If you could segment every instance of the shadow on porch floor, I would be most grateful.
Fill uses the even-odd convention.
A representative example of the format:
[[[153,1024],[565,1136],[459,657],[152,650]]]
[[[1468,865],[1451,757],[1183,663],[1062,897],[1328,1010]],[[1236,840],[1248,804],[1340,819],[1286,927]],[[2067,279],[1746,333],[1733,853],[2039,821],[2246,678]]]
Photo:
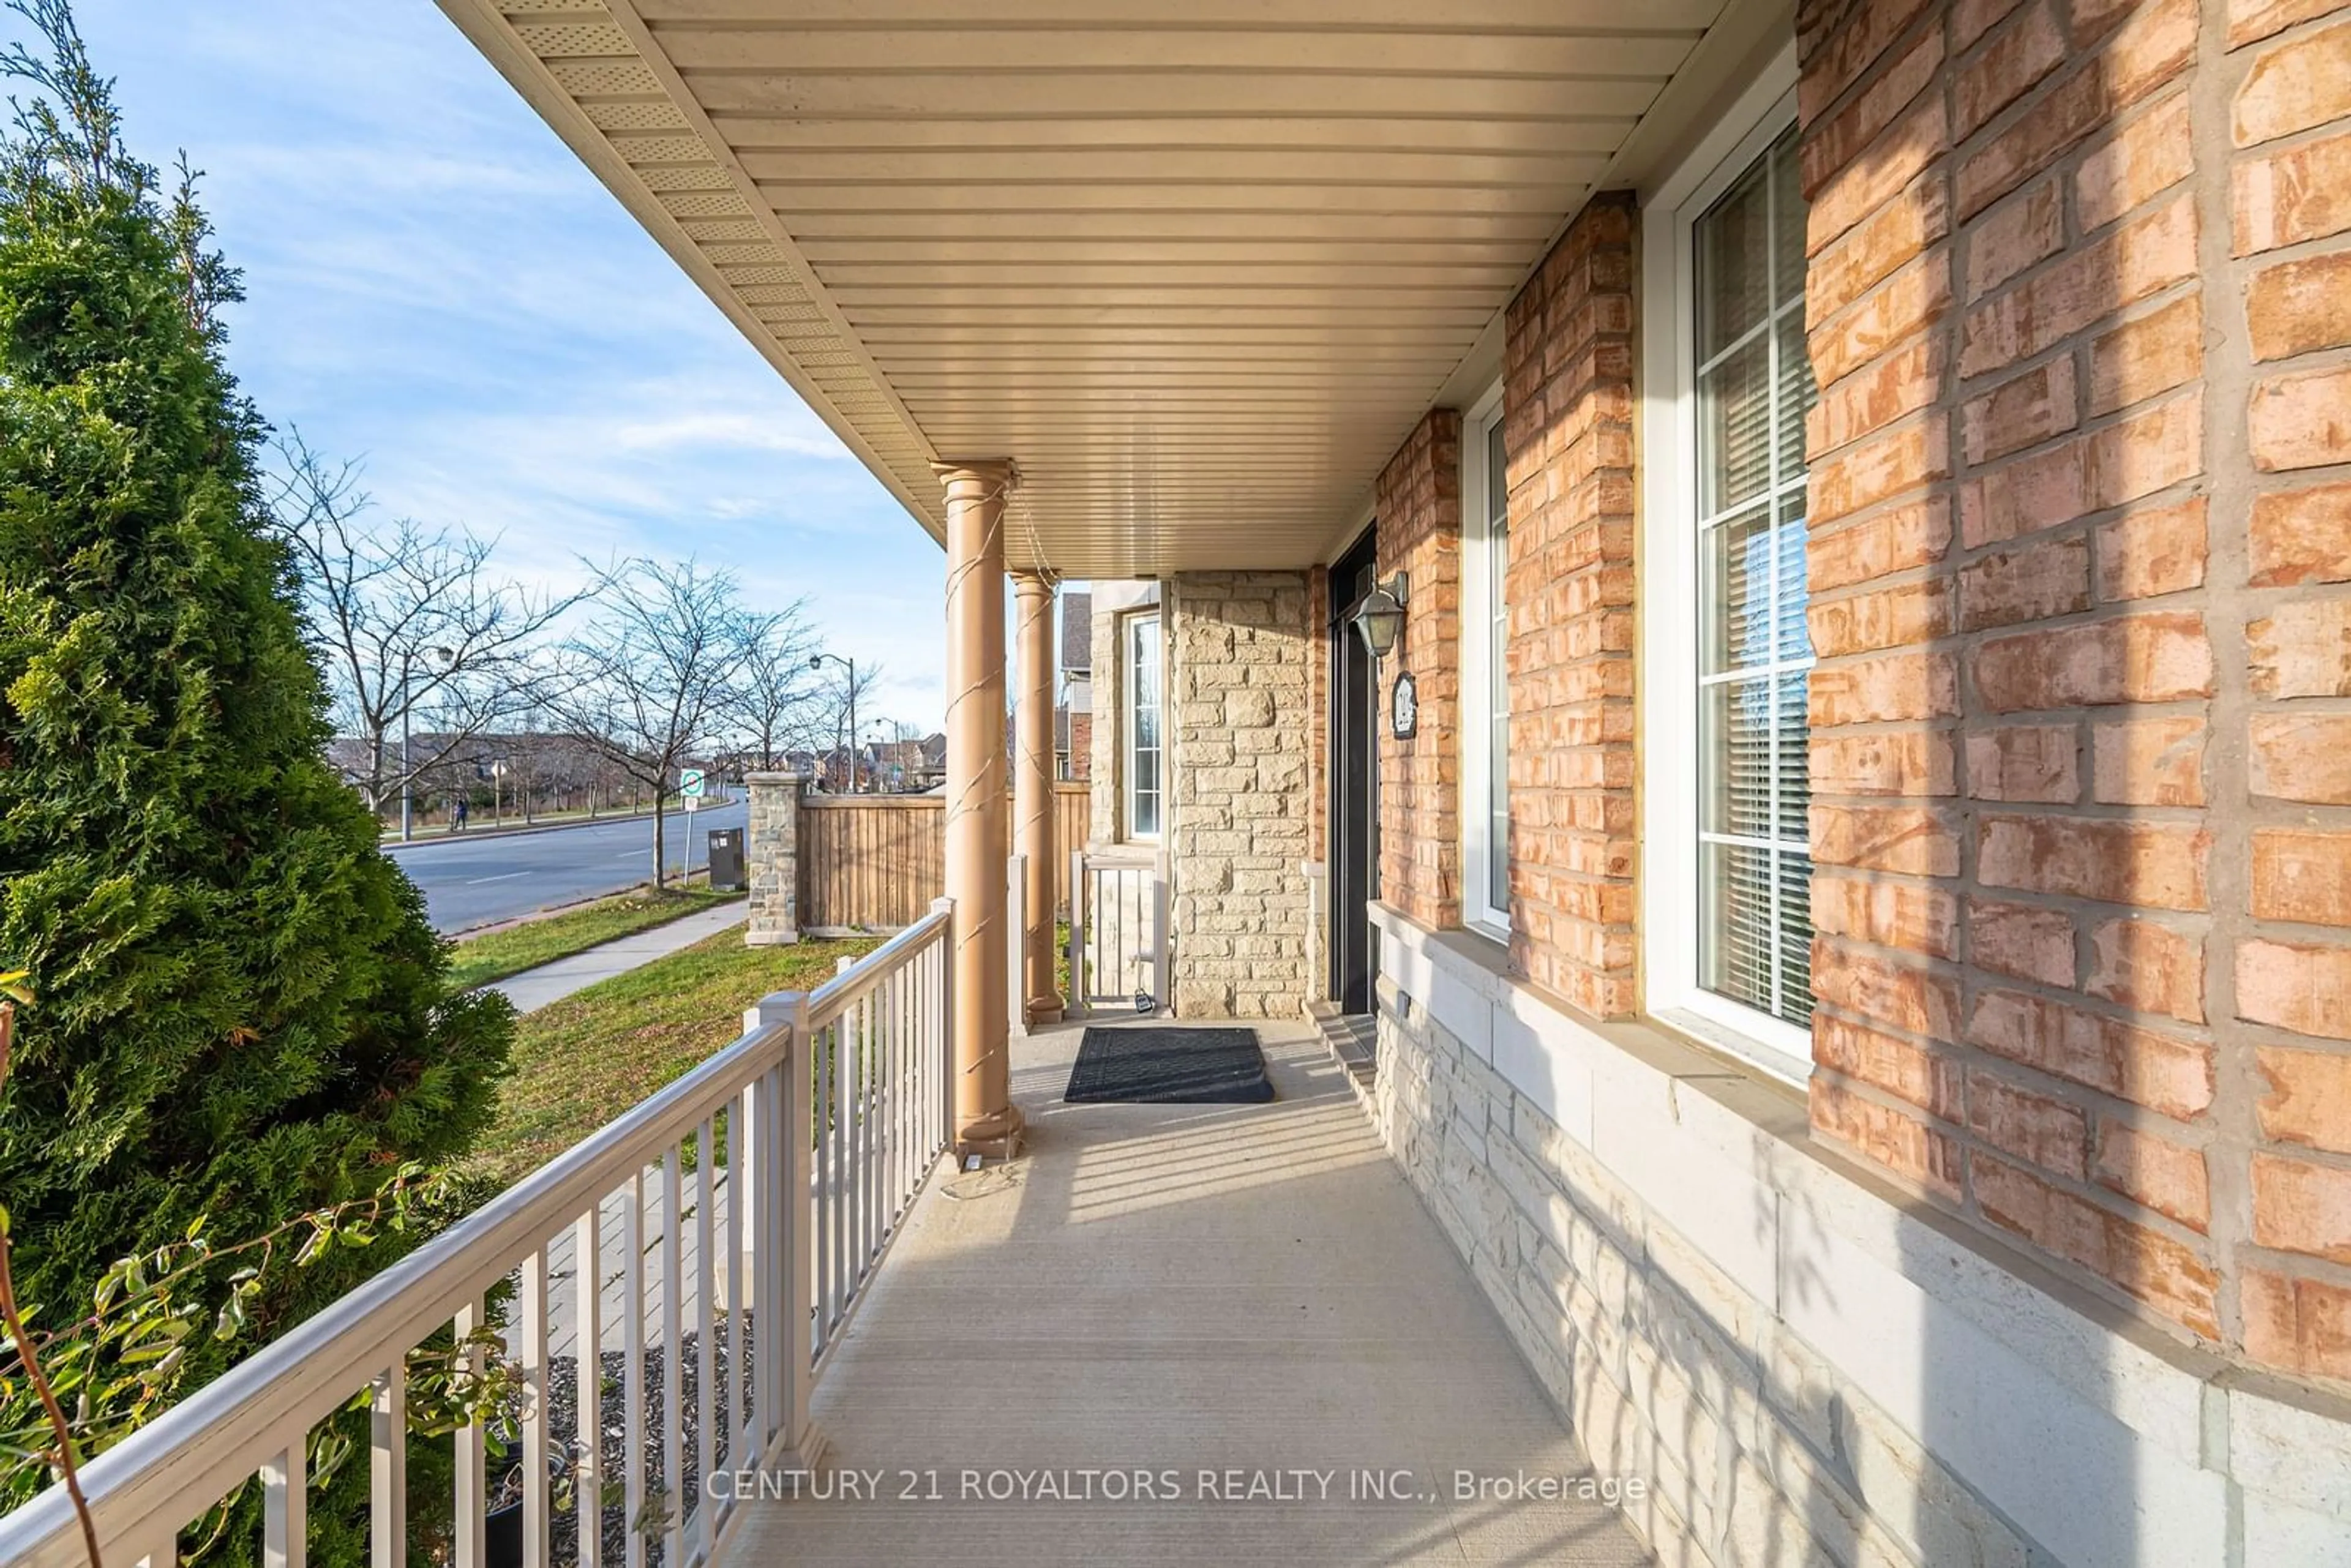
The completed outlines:
[[[1280,1098],[1265,1106],[1065,1105],[1060,1100],[1080,1030],[1063,1026],[1015,1043],[1013,1092],[1030,1119],[1029,1153],[1014,1164],[952,1177],[925,1193],[818,1393],[815,1416],[829,1443],[819,1489],[839,1492],[849,1471],[879,1476],[880,1499],[772,1501],[747,1511],[734,1563],[1071,1562],[1637,1563],[1648,1560],[1614,1513],[1596,1501],[1457,1498],[1456,1471],[1484,1478],[1583,1478],[1583,1459],[1449,1246],[1384,1154],[1338,1069],[1308,1026],[1259,1026]],[[965,1500],[967,1485],[1086,1487],[1080,1471],[1152,1471],[1161,1500]],[[1293,1500],[1226,1500],[1261,1470]],[[1374,1473],[1405,1496],[1384,1502],[1362,1497]]]

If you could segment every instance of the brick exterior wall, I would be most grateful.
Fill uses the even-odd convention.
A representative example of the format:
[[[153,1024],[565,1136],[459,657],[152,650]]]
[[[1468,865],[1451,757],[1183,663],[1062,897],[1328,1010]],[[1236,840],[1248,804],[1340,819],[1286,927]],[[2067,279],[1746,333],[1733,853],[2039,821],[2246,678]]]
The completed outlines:
[[[2237,1287],[2243,1347],[2256,1359],[2307,1375],[2351,1382],[2351,8],[2236,0],[2224,20],[2229,222],[2218,221],[2219,180],[2208,202],[2205,264],[2246,313],[2229,346],[2245,356],[2249,472],[2244,551],[2224,556],[2231,580],[2244,584],[2244,690],[2227,713],[2226,751],[2241,746],[2250,806],[2238,831],[2221,828],[2223,853],[2249,856],[2250,917],[2213,988],[2230,998],[2252,1051],[2231,1050],[2222,1066],[2243,1086],[2233,1132],[2251,1137],[2251,1235]],[[2220,145],[2220,105],[2214,103],[2200,146]]]
[[[1169,664],[1167,727],[1176,759],[1168,838],[1175,1010],[1179,1019],[1296,1019],[1319,988],[1311,970],[1306,874],[1312,788],[1300,737],[1309,730],[1311,648],[1304,572],[1181,573],[1165,598]]]
[[[1507,677],[1511,716],[1510,808],[1512,964],[1516,971],[1597,1018],[1621,1018],[1635,1011],[1634,688],[1634,203],[1624,193],[1604,193],[1583,210],[1506,314],[1504,422],[1509,506]]]
[[[2335,700],[2351,695],[2351,508],[2335,466],[2351,459],[2351,294],[2339,232],[2351,225],[2346,27],[2309,5],[2220,0],[1826,0],[1800,13],[1810,344],[1822,394],[1811,424],[1813,715],[1815,1133],[2207,1343],[2300,1371],[2351,1376],[2351,1077],[2342,1042],[2351,1036],[2351,794]]]
[[[1405,623],[1396,649],[1379,667],[1378,763],[1381,896],[1426,925],[1451,925],[1459,921],[1458,737],[1460,566],[1460,413],[1440,408],[1430,413],[1384,469],[1376,488],[1377,577],[1384,583],[1399,569],[1408,574]],[[1418,710],[1415,737],[1398,741],[1388,719],[1394,684],[1404,671],[1412,674]]]

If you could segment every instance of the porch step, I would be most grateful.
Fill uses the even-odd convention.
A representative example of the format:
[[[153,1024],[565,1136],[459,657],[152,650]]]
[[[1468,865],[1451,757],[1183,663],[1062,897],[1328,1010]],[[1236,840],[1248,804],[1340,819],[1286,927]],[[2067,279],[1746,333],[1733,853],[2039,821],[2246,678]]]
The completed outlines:
[[[1343,1014],[1334,1003],[1325,1000],[1309,1003],[1308,1012],[1332,1055],[1347,1076],[1352,1087],[1367,1110],[1373,1106],[1376,1080],[1376,1050],[1374,1019],[1371,1014]]]

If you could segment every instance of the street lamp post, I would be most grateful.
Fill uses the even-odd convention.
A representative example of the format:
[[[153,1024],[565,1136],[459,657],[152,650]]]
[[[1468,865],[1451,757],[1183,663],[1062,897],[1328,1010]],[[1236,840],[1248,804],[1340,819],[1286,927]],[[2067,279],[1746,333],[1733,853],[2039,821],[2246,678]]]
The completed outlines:
[[[857,739],[858,734],[856,710],[857,680],[853,659],[841,655],[820,652],[810,655],[810,667],[812,671],[820,669],[823,663],[829,659],[844,665],[848,672],[849,710],[849,793],[857,793]]]

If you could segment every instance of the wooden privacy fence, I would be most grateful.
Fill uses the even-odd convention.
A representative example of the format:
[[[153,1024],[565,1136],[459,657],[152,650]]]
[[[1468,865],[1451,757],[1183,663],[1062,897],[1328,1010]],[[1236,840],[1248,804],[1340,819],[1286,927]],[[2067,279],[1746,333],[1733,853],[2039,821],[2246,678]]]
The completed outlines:
[[[927,915],[932,901],[944,894],[944,797],[940,795],[809,795],[801,798],[797,846],[799,925],[803,931],[888,930],[913,925]],[[1059,852],[1056,878],[1057,910],[1066,913],[1069,896],[1068,852],[1084,846],[1089,830],[1089,785],[1080,780],[1055,785]]]

